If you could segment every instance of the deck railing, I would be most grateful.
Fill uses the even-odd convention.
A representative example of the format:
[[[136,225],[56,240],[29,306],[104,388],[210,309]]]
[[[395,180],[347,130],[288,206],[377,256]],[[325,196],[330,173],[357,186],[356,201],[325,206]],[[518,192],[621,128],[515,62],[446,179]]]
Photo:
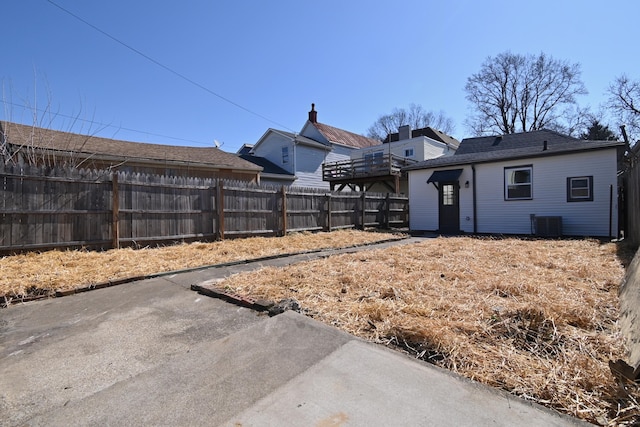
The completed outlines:
[[[387,176],[400,176],[402,167],[415,163],[414,160],[388,154],[380,157],[353,159],[323,164],[323,181],[337,181],[361,178]]]

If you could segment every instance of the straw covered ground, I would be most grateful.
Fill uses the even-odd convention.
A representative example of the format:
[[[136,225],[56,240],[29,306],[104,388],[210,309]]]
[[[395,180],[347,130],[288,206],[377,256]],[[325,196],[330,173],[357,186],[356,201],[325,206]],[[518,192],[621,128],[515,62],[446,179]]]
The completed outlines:
[[[609,371],[608,360],[625,359],[626,351],[618,327],[618,286],[625,272],[615,244],[590,240],[525,240],[513,238],[500,239],[455,237],[431,239],[415,245],[341,255],[281,268],[265,268],[258,271],[232,276],[218,285],[237,293],[278,301],[287,298],[297,299],[306,314],[368,340],[397,348],[474,380],[510,391],[515,394],[591,422],[606,425],[628,425],[640,421],[637,386],[616,380]]]
[[[276,255],[322,249],[345,247],[405,237],[397,234],[365,232],[353,230],[343,230],[330,233],[300,233],[290,234],[284,237],[260,237],[204,243],[194,243],[160,247],[149,247],[141,249],[121,249],[102,252],[76,250],[70,251],[50,251],[39,253],[28,253],[0,258],[0,298],[4,297],[4,301],[17,300],[36,295],[45,295],[99,283],[156,273]]]

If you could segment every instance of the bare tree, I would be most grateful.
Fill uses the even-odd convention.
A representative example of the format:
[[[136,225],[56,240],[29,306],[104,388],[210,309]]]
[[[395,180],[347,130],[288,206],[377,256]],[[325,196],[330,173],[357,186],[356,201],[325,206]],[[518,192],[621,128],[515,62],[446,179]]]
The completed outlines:
[[[576,104],[576,96],[588,93],[580,78],[580,65],[554,59],[542,53],[538,55],[522,55],[505,52],[494,57],[488,57],[482,65],[479,72],[469,77],[465,86],[466,96],[475,109],[475,113],[465,122],[474,135],[507,134],[562,126],[562,119],[568,107]]]
[[[374,138],[380,140],[384,140],[388,134],[398,132],[399,127],[405,125],[409,125],[414,129],[429,127],[439,130],[447,134],[451,134],[456,130],[452,119],[446,116],[442,110],[437,113],[430,111],[426,111],[421,105],[412,103],[408,109],[402,108],[394,108],[391,113],[380,116],[376,121],[367,131],[367,137]]]
[[[615,79],[615,81],[611,84],[607,90],[609,97],[606,105],[618,121],[620,125],[624,124],[631,141],[637,141],[640,137],[640,80],[632,80],[623,74]]]
[[[70,116],[65,116],[54,110],[52,101],[53,97],[45,81],[46,96],[40,105],[37,91],[38,85],[35,79],[33,100],[27,97],[22,98],[18,102],[14,102],[11,87],[7,90],[3,83],[2,87],[3,93],[1,102],[4,108],[4,116],[9,123],[13,121],[14,110],[22,108],[24,114],[28,115],[28,131],[23,127],[18,128],[10,125],[2,127],[0,135],[0,160],[7,164],[23,164],[53,167],[59,166],[68,167],[91,167],[93,155],[89,152],[80,155],[91,138],[104,128],[94,129],[94,120],[87,120],[80,118],[81,114]],[[48,131],[54,127],[55,122],[67,130],[55,134]],[[66,153],[62,158],[59,153]]]
[[[600,113],[597,114],[592,112],[589,107],[583,108],[576,104],[564,109],[562,113],[561,113],[563,120],[547,124],[546,128],[573,137],[578,138],[587,131],[594,121],[603,122],[602,116],[603,118],[604,114]]]

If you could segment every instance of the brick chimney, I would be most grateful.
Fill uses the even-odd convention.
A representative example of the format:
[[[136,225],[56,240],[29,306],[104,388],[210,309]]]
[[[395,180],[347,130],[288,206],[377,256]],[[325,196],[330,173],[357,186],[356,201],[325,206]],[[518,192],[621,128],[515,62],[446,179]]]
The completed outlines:
[[[311,105],[311,112],[310,110],[308,114],[309,116],[309,121],[312,123],[317,123],[317,111],[315,111],[315,105],[313,102]]]

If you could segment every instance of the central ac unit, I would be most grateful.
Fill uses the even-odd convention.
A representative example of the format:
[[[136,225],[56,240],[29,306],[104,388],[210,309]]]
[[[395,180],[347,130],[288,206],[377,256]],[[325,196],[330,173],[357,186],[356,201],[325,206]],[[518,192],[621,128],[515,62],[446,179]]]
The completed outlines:
[[[534,216],[534,224],[535,228],[534,233],[536,236],[545,237],[558,237],[562,236],[562,216]]]

